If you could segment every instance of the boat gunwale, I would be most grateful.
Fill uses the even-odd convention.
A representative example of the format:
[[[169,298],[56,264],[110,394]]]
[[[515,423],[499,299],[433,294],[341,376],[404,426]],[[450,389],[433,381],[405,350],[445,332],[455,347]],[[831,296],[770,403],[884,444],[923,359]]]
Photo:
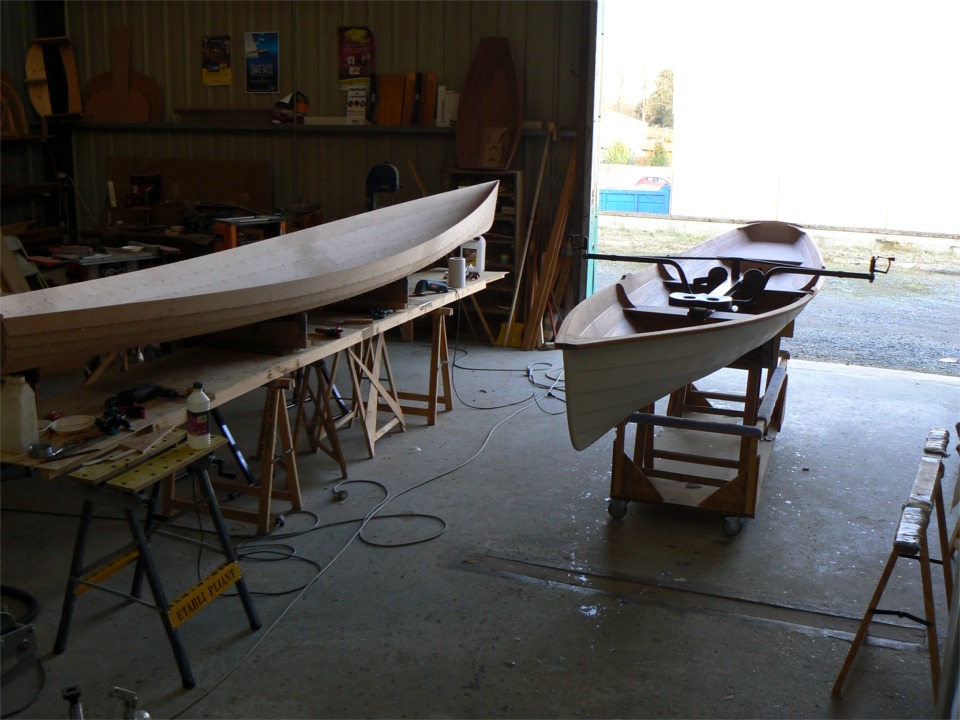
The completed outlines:
[[[666,335],[682,335],[718,332],[733,325],[745,325],[776,317],[781,314],[788,314],[802,307],[815,297],[817,291],[809,291],[786,305],[756,314],[745,314],[737,318],[727,318],[714,322],[705,322],[700,325],[672,328],[619,335],[596,337],[574,337],[564,340],[560,340],[560,333],[554,344],[557,349],[580,349],[597,345],[605,345],[638,342],[646,338],[659,339]],[[654,308],[650,314],[656,314],[655,306],[643,306]],[[621,309],[626,317],[627,312]]]

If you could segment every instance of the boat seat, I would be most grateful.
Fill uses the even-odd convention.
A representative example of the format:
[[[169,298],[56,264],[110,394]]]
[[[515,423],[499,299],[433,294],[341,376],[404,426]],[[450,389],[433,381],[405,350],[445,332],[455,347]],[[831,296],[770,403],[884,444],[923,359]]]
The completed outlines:
[[[751,268],[744,272],[736,289],[736,294],[738,298],[745,302],[753,302],[757,300],[765,287],[766,281],[766,274],[761,270],[755,268]]]
[[[733,307],[733,298],[727,295],[717,295],[706,293],[697,293],[671,292],[668,301],[671,306],[709,310],[731,311]]]
[[[716,289],[728,281],[730,274],[725,267],[715,266],[709,270],[705,277],[695,278],[691,283],[691,290],[696,293],[707,293],[724,294]]]

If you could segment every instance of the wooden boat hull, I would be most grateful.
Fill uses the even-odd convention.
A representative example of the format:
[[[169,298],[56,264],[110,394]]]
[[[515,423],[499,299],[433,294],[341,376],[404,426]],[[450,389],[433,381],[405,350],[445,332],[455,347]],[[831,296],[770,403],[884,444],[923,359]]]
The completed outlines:
[[[568,428],[573,447],[584,450],[631,414],[683,386],[720,369],[784,331],[802,311],[823,284],[822,276],[787,274],[772,276],[757,307],[739,312],[713,312],[702,320],[689,316],[687,309],[669,306],[670,289],[663,279],[677,277],[668,265],[652,265],[646,269],[626,276],[619,284],[605,288],[581,303],[568,315],[558,333],[556,344],[563,352]],[[706,275],[710,268],[730,263],[715,258],[755,258],[769,262],[742,264],[743,270],[783,264],[816,270],[822,268],[822,257],[811,239],[799,228],[784,223],[764,222],[741,227],[685,252],[680,263],[688,279]],[[636,308],[624,308],[623,295]]]
[[[497,189],[496,181],[415,200],[221,252],[167,265],[86,282],[3,297],[0,301],[2,373],[71,362],[78,366],[97,353],[202,335],[332,304],[401,279],[433,263],[489,229],[494,217]]]

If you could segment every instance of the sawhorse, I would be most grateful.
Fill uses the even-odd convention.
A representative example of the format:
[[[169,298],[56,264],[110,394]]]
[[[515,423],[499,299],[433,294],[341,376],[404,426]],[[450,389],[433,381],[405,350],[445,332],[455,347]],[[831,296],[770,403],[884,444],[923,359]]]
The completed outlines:
[[[360,421],[370,456],[374,457],[375,441],[397,426],[406,430],[406,414],[426,417],[428,425],[435,425],[439,404],[449,411],[453,409],[452,381],[445,319],[453,314],[452,308],[442,307],[433,311],[430,368],[427,394],[398,390],[389,357],[385,337],[382,333],[361,342],[358,350],[351,348],[347,350],[350,361],[350,372],[354,396],[352,412]],[[379,421],[378,413],[388,413],[388,418],[382,425]],[[403,404],[403,401],[421,403],[426,406]]]
[[[271,530],[273,518],[271,510],[272,500],[288,501],[294,510],[302,510],[302,501],[292,433],[286,405],[285,390],[293,387],[294,381],[289,378],[280,378],[265,385],[267,392],[261,428],[258,452],[261,468],[261,477],[258,485],[246,484],[219,479],[211,481],[214,488],[232,493],[256,496],[258,500],[257,510],[232,507],[224,507],[219,510],[227,518],[256,524],[258,535],[265,535]],[[175,479],[171,478],[167,483],[165,506],[167,510],[194,506],[192,500],[176,496]],[[275,488],[274,466],[279,460],[283,460],[286,478],[286,489]],[[281,443],[281,454],[277,458],[276,445],[278,431]]]
[[[324,360],[308,365],[301,370],[298,376],[299,394],[293,433],[295,448],[299,439],[299,428],[304,427],[309,447],[315,453],[320,449],[337,462],[341,470],[342,478],[347,478],[347,469],[338,434],[339,427],[353,420],[354,415],[338,396],[333,380],[338,370],[342,353],[337,353],[333,359],[331,369],[328,371]],[[308,418],[306,403],[312,403],[313,409]],[[340,415],[335,415],[333,409],[334,402],[341,411]]]
[[[834,696],[839,696],[850,668],[866,636],[870,623],[876,614],[896,615],[914,620],[926,628],[933,694],[936,701],[939,687],[940,662],[931,571],[931,564],[942,564],[948,609],[952,598],[952,579],[950,565],[950,552],[947,538],[946,521],[941,482],[944,472],[943,461],[949,439],[949,431],[945,429],[932,429],[928,434],[918,472],[908,501],[903,507],[894,540],[893,547],[846,658],[837,676],[832,692]],[[920,618],[901,610],[879,610],[878,605],[898,559],[916,560],[919,564],[925,617]],[[936,511],[941,560],[930,559],[927,536],[930,515]]]
[[[140,603],[157,611],[171,646],[184,688],[194,688],[196,682],[185,648],[179,637],[178,628],[225,590],[235,584],[252,631],[260,629],[261,623],[242,575],[237,555],[230,541],[208,472],[213,459],[212,452],[226,443],[222,437],[214,437],[209,449],[194,450],[183,444],[169,449],[99,486],[135,495],[149,490],[145,517],[142,524],[134,509],[127,507],[124,511],[132,542],[93,563],[85,564],[84,555],[94,512],[94,501],[88,498],[84,501],[77,533],[59,626],[53,650],[57,655],[65,651],[77,598],[90,589],[99,589]],[[194,480],[200,484],[203,495],[191,508],[202,505],[209,511],[219,542],[219,547],[163,531],[162,523],[175,521],[188,510],[166,520],[156,513],[160,481],[188,467]],[[163,535],[172,539],[217,550],[225,556],[226,561],[172,603],[168,599],[149,541],[152,535]],[[136,563],[130,593],[124,593],[101,583],[131,563]],[[154,603],[141,600],[142,580],[146,576]]]
[[[427,394],[402,391],[397,393],[398,399],[426,404],[426,407],[404,405],[403,408],[408,414],[427,417],[427,425],[435,425],[438,407],[441,402],[447,412],[453,410],[452,393],[452,381],[445,319],[453,315],[453,308],[443,307],[432,312],[432,324],[430,370],[428,390]],[[442,385],[442,395],[438,394]]]

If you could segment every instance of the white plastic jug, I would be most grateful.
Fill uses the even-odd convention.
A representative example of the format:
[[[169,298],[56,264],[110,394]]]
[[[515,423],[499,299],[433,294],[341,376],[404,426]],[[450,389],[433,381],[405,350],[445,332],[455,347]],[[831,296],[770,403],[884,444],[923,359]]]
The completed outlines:
[[[27,452],[29,444],[38,442],[39,438],[36,403],[34,391],[22,376],[3,376],[0,388],[0,450],[6,453],[14,453],[18,454]]]
[[[473,270],[480,272],[485,272],[485,258],[486,242],[484,236],[479,236],[473,240],[468,241],[461,246],[461,255],[465,258],[468,266],[473,266]]]

